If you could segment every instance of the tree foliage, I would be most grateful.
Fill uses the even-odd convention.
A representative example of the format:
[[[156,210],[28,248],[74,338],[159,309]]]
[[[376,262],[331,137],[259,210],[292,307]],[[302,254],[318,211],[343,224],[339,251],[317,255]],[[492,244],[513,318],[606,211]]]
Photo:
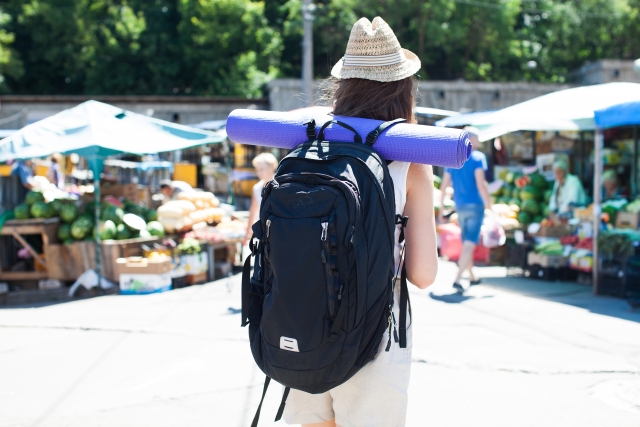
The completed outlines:
[[[0,0],[0,92],[34,94],[183,94],[251,97],[262,96],[265,83],[276,77],[300,77],[303,0]],[[361,16],[381,16],[391,25],[403,46],[421,57],[423,67],[419,74],[422,79],[499,81],[516,80],[551,82],[567,82],[573,71],[586,62],[606,58],[635,59],[640,57],[639,0],[316,0],[314,28],[314,66],[317,77],[327,77],[334,63],[343,55],[352,24]]]

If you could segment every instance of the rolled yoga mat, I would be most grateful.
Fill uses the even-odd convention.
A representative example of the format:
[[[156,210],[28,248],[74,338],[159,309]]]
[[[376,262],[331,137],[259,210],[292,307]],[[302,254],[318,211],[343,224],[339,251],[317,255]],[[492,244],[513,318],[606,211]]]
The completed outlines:
[[[236,109],[229,115],[226,127],[227,135],[232,141],[243,144],[265,146],[278,148],[291,149],[308,140],[305,123],[314,118],[318,130],[325,122],[335,119],[343,122],[356,129],[364,142],[369,133],[380,125],[382,121],[361,118],[333,116],[301,112],[280,112],[257,110]],[[399,123],[383,131],[374,145],[375,150],[386,160],[403,161],[456,168],[462,167],[470,155],[472,147],[467,133],[462,130],[411,124]],[[330,141],[354,141],[354,133],[338,125],[332,124],[325,130],[324,139]]]

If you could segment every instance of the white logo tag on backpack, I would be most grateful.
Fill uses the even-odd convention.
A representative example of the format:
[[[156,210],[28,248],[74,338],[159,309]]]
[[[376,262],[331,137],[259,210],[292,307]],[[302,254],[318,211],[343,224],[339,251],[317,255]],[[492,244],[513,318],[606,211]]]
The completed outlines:
[[[280,348],[284,350],[295,352],[299,352],[298,347],[297,340],[295,339],[282,336],[280,339]]]

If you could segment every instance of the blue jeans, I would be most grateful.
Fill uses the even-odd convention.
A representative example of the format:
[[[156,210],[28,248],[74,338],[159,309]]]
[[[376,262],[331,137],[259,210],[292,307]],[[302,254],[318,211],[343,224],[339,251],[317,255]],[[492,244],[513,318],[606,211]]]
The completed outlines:
[[[467,205],[456,206],[456,210],[458,214],[458,220],[461,231],[462,242],[467,241],[477,244],[479,243],[481,229],[484,217],[484,206],[476,204],[469,204]]]

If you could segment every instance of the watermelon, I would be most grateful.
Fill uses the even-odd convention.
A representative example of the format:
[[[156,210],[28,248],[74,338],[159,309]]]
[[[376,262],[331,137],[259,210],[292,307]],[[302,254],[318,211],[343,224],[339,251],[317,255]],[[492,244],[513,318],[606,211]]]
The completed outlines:
[[[124,209],[126,213],[130,213],[136,215],[140,217],[144,217],[145,213],[145,209],[139,205],[136,204],[127,200],[125,200],[124,205]]]
[[[15,218],[21,220],[30,218],[30,208],[28,204],[24,203],[25,204],[21,204],[17,205],[14,209],[14,212]]]
[[[165,235],[165,231],[163,226],[160,222],[156,221],[152,221],[147,224],[147,231],[153,236],[159,236],[161,237]]]
[[[37,202],[43,202],[46,200],[41,192],[35,191],[32,190],[27,193],[25,197],[25,203],[31,206]]]
[[[116,233],[116,238],[117,240],[121,240],[130,239],[131,237],[131,233],[127,227],[123,224],[119,224],[116,228],[117,232]]]
[[[517,177],[515,173],[513,172],[507,172],[504,178],[504,182],[505,181],[509,184],[513,184],[514,181]]]
[[[512,198],[507,204],[511,205],[515,205],[519,207],[521,206],[521,200],[518,198]]]
[[[52,209],[46,202],[42,201],[38,201],[31,205],[30,212],[32,217],[37,218],[48,218],[52,216]]]
[[[544,205],[542,209],[542,213],[543,217],[548,218],[550,214],[550,210],[548,205]]]
[[[50,202],[51,209],[52,208],[56,214],[58,214],[61,207],[62,207],[63,203],[61,200],[57,199],[56,199]]]
[[[110,220],[106,220],[100,224],[98,229],[99,235],[101,240],[110,240],[114,239],[117,235],[117,231],[116,224]]]
[[[549,190],[544,191],[543,196],[543,201],[547,204],[548,204],[553,193],[553,190],[549,189]]]
[[[122,220],[124,215],[123,209],[113,206],[108,206],[102,211],[101,216],[102,221],[112,221],[116,225],[122,224]]]
[[[65,241],[71,239],[71,224],[68,224],[64,223],[59,226],[57,233],[59,240],[64,242]]]
[[[72,203],[63,203],[59,210],[59,215],[63,222],[67,223],[71,223],[77,218],[78,214],[77,207]]]
[[[149,209],[151,210],[147,210],[145,213],[144,219],[148,222],[157,221],[158,215],[157,216],[157,211],[153,209]]]
[[[145,230],[140,230],[137,237],[144,238],[148,238],[152,237],[152,235],[148,230],[144,229]]]
[[[544,218],[540,215],[538,215],[534,217],[533,220],[534,223],[540,223],[542,222]]]
[[[528,213],[532,215],[537,215],[540,213],[541,209],[540,204],[534,200],[529,199],[524,201],[523,202],[521,206],[521,210]]]
[[[548,188],[548,184],[546,178],[540,174],[538,173],[534,173],[530,175],[531,183],[531,185],[536,188],[541,190],[545,190]]]
[[[130,230],[135,231],[146,230],[146,222],[140,216],[130,213],[128,213],[123,216],[123,222]]]
[[[74,221],[71,226],[71,236],[77,240],[81,240],[91,235],[94,225],[93,221],[87,214],[83,214]]]
[[[65,245],[68,245],[73,243],[75,242],[74,240],[70,238],[71,239],[67,239],[63,241],[64,246]]]
[[[542,197],[542,193],[539,190],[532,186],[525,186],[520,192],[520,199],[524,201],[525,200],[534,200],[538,199]]]
[[[531,216],[529,213],[522,211],[520,212],[519,212],[517,217],[518,221],[522,224],[527,224],[531,223]]]

